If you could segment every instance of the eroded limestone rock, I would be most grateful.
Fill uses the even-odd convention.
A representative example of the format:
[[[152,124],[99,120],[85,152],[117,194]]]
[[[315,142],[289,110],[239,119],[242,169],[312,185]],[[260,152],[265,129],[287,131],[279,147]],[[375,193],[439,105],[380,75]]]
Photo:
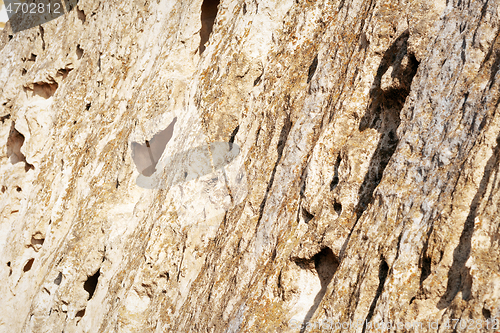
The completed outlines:
[[[498,230],[500,117],[498,112],[500,43],[498,1],[370,1],[354,0],[323,1],[199,0],[188,2],[172,0],[121,2],[80,0],[71,11],[41,25],[13,33],[8,23],[0,35],[0,176],[0,226],[1,330],[7,332],[287,332],[322,331],[321,325],[345,324],[343,331],[368,332],[377,324],[402,323],[408,331],[446,332],[458,320],[457,332],[465,331],[473,318],[476,331],[491,331],[500,315],[500,286]],[[133,143],[144,145],[174,122],[175,126],[153,157],[154,170],[145,174],[132,157]],[[216,142],[238,147],[238,154],[219,156],[213,152]],[[207,147],[200,170],[187,152]],[[152,186],[137,186],[140,177],[156,177]],[[195,176],[181,175],[184,169],[194,170]]]

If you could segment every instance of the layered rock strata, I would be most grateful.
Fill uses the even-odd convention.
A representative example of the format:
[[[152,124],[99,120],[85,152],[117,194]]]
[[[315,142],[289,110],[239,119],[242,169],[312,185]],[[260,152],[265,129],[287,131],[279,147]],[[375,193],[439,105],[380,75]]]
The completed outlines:
[[[390,332],[441,332],[492,331],[500,318],[499,177],[500,141],[499,86],[500,46],[498,1],[298,0],[109,1],[81,0],[60,17],[16,33],[8,23],[0,34],[0,187],[0,293],[0,327],[3,332],[289,332],[331,331],[370,332],[384,324]],[[163,142],[152,155],[133,154],[133,149],[152,148],[150,142]],[[137,161],[153,156],[149,172]],[[224,153],[214,152],[219,142]]]

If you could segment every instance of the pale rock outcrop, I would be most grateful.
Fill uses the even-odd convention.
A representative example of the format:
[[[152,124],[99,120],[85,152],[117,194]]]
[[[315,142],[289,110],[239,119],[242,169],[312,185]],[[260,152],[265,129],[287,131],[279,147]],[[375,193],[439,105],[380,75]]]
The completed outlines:
[[[0,331],[5,332],[289,332],[334,331],[369,332],[383,324],[393,324],[387,331],[430,332],[466,331],[491,332],[500,315],[499,182],[500,149],[499,80],[499,1],[297,0],[114,1],[81,0],[61,16],[43,24],[15,32],[9,22],[0,34],[0,181],[0,293]],[[175,121],[171,134],[153,154],[151,173],[134,161],[132,147],[146,147]]]

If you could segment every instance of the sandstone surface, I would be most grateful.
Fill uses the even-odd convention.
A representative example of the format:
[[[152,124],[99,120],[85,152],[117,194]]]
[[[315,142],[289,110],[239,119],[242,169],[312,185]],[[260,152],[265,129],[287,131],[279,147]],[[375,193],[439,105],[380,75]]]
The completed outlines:
[[[9,21],[0,33],[0,290],[0,332],[9,332],[372,332],[383,324],[389,332],[492,332],[499,329],[500,311],[500,51],[499,0],[371,0],[136,0],[130,1],[64,0],[65,14],[43,24],[15,32]]]

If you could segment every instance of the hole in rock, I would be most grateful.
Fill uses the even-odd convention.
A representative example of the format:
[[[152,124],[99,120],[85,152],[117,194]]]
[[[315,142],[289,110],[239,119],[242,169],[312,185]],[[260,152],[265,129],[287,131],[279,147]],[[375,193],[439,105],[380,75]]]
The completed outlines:
[[[62,68],[64,69],[59,69],[57,72],[57,76],[62,76],[64,80],[68,75],[69,73],[70,72],[72,71],[72,68]]]
[[[23,75],[24,76],[27,72],[27,70],[23,68],[21,71],[21,75]]]
[[[62,272],[59,272],[58,276],[55,278],[54,283],[54,284],[59,285],[61,284],[62,280]]]
[[[1,192],[4,193],[5,193],[7,189],[6,186],[2,186],[1,188]]]
[[[330,248],[326,247],[310,259],[313,265],[313,271],[316,278],[315,280],[319,279],[318,286],[314,289],[318,290],[313,299],[309,299],[307,303],[311,304],[304,318],[304,323],[308,323],[313,316],[326,292],[328,285],[332,279],[339,265],[339,261]],[[304,286],[304,288],[311,288],[314,283],[314,280],[310,280],[310,286]]]
[[[84,51],[80,46],[80,44],[78,44],[76,50],[77,59],[80,60],[82,58]],[[84,20],[83,21],[84,23]]]
[[[170,140],[173,134],[174,128],[177,118],[176,117],[166,129],[161,131],[156,134],[149,140],[142,144],[133,141],[131,145],[132,154],[132,158],[139,172],[148,177],[152,175],[156,170],[155,168],[167,144]]]
[[[82,24],[84,24],[86,20],[86,16],[83,10],[80,10],[78,7],[77,10],[77,15],[80,20],[81,20]]]
[[[85,309],[81,309],[83,310],[78,311],[75,316],[75,318],[79,318],[81,319],[85,314]]]
[[[337,157],[334,168],[334,176],[330,185],[330,191],[333,191],[337,186],[339,182],[339,178],[338,171],[341,161],[340,153]]]
[[[214,23],[216,18],[218,6],[221,0],[204,0],[201,9],[201,20],[202,26],[200,32],[200,44],[199,48],[200,54],[204,52],[205,48],[205,45],[208,41],[213,28]]]
[[[21,148],[24,142],[24,137],[21,133],[16,130],[14,121],[12,122],[7,142],[7,156],[9,159],[11,164],[15,164],[21,162],[25,162],[25,170],[26,172],[31,169],[34,169],[34,166],[26,162],[26,159],[24,155],[21,151]]]
[[[342,211],[342,205],[340,203],[336,202],[334,204],[334,209],[337,214],[340,215]]]
[[[18,192],[22,192],[22,188],[18,186],[16,188],[17,193]]]
[[[32,266],[34,262],[34,261],[33,257],[31,260],[30,258],[26,264],[25,264],[23,268],[23,272],[29,272],[27,271],[31,270]]]
[[[316,56],[310,66],[308,72],[308,76],[307,83],[310,83],[316,71],[318,64],[318,56]]]
[[[89,110],[91,107],[91,103],[87,103],[86,106],[86,110]]]
[[[431,258],[425,256],[422,261],[421,266],[421,271],[420,284],[422,284],[425,279],[431,274]]]
[[[95,292],[100,274],[100,269],[93,275],[88,277],[85,283],[84,284],[84,288],[89,294],[88,300],[90,300],[93,296]]]
[[[7,262],[7,266],[9,267],[9,276],[13,275],[12,274],[11,262],[9,262],[11,261]]]
[[[50,83],[43,82],[33,83],[33,95],[35,96],[39,96],[45,99],[52,97],[55,93],[58,87],[58,85],[56,82]]]
[[[309,223],[314,217],[314,215],[310,213],[303,207],[302,208],[302,215],[305,223]]]
[[[35,250],[39,250],[43,245],[44,243],[44,239],[43,237],[39,232],[31,237],[31,244]]]
[[[489,319],[491,318],[491,311],[485,308],[482,309],[482,313],[484,317],[484,318]]]

